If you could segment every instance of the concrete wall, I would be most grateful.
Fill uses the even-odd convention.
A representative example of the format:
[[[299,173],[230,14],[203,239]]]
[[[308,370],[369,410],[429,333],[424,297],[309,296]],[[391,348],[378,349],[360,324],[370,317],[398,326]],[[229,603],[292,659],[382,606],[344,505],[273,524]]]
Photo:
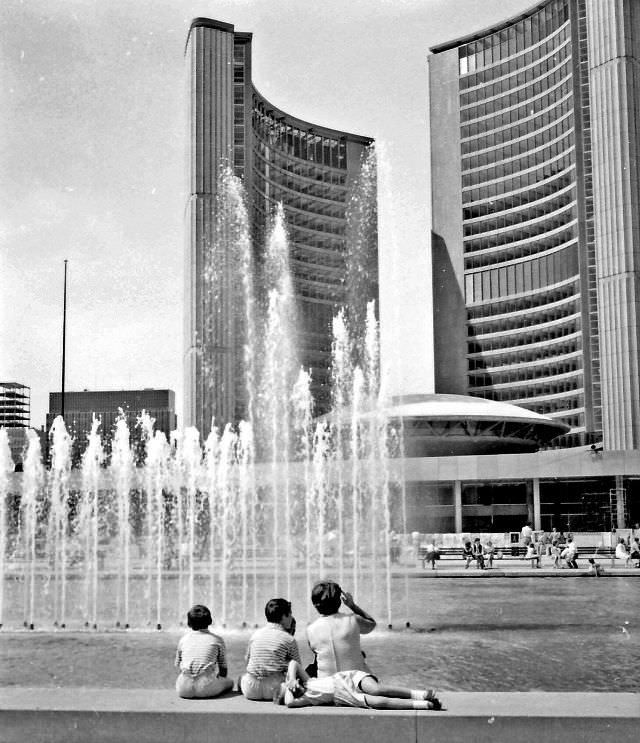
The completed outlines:
[[[628,693],[443,693],[442,698],[447,710],[439,712],[372,711],[361,709],[327,707],[290,710],[267,702],[250,702],[235,693],[215,700],[179,700],[173,691],[153,689],[49,689],[5,688],[0,691],[0,743],[162,743],[195,742],[254,743],[262,741],[323,743],[327,741],[417,743],[438,742],[509,743],[526,738],[547,743],[619,742],[636,739],[640,715],[640,695]]]

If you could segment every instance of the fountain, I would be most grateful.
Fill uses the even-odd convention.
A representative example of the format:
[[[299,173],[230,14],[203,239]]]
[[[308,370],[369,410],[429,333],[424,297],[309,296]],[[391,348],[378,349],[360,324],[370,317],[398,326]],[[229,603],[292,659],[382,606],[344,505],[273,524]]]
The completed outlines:
[[[311,585],[318,579],[331,576],[356,594],[367,594],[367,604],[393,624],[390,550],[393,527],[402,531],[401,487],[392,479],[387,461],[397,444],[381,411],[378,327],[373,304],[361,296],[355,312],[341,311],[333,321],[333,411],[314,420],[310,372],[300,368],[296,356],[296,311],[288,260],[290,248],[282,205],[273,216],[262,269],[267,288],[263,307],[259,307],[249,280],[239,288],[246,339],[244,373],[247,420],[212,428],[204,443],[195,427],[173,434],[170,442],[154,428],[152,419],[143,413],[138,421],[143,452],[134,452],[124,415],[117,421],[109,457],[102,448],[98,419],[94,421],[78,471],[71,467],[71,440],[62,418],[57,418],[51,430],[51,467],[44,470],[37,436],[30,436],[18,498],[13,501],[7,438],[0,437],[0,518],[4,525],[0,545],[0,622],[34,628],[165,628],[179,625],[189,605],[198,602],[209,604],[219,625],[230,627],[252,626],[261,621],[261,607],[272,594],[293,598],[300,618],[307,612]],[[224,171],[216,236],[231,242],[244,275],[251,269],[251,248],[240,183],[228,170]],[[356,277],[350,291],[352,302],[365,283],[357,260],[348,270]],[[364,319],[365,334],[355,335],[357,313]],[[11,525],[7,504],[18,504]],[[365,182],[362,193],[371,198],[371,182]],[[212,257],[205,270],[218,270]],[[368,212],[361,204],[351,213]],[[363,169],[373,179],[374,167]]]

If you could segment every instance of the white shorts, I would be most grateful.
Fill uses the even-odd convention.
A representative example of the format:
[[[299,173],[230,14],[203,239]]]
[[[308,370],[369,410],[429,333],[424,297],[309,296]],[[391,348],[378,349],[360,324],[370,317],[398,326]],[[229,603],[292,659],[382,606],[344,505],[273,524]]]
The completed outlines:
[[[242,676],[240,682],[240,688],[244,696],[250,700],[272,700],[275,691],[285,679],[285,673],[281,672],[262,677],[257,677],[247,673]]]
[[[314,704],[328,704],[332,702],[337,706],[345,706],[367,708],[366,698],[360,687],[360,683],[365,677],[370,676],[375,679],[372,674],[359,670],[351,670],[336,673],[329,677],[317,679],[313,678],[309,679],[306,684],[305,696]]]
[[[183,672],[181,672],[176,681],[176,691],[181,698],[208,698],[215,697],[231,689],[233,685],[231,679],[221,678],[217,677],[213,669],[202,672],[196,676]]]

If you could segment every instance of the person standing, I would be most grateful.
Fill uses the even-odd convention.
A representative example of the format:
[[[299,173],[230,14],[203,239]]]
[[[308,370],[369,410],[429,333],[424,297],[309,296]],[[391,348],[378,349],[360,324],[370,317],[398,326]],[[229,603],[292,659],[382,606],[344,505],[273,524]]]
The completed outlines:
[[[526,547],[532,541],[532,537],[533,531],[531,522],[527,522],[521,529],[521,537],[522,545]]]
[[[307,627],[307,637],[309,646],[316,658],[318,678],[324,678],[341,671],[361,670],[370,673],[361,649],[360,636],[372,632],[376,625],[376,620],[356,604],[351,594],[342,591],[339,585],[332,581],[320,581],[313,587],[311,597],[312,603],[321,616]],[[339,612],[342,602],[352,613]]]

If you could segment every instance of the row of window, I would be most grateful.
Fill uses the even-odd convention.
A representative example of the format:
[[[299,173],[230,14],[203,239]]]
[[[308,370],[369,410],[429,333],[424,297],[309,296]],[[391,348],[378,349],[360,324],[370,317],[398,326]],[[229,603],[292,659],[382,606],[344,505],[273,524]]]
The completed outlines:
[[[567,116],[552,126],[537,132],[532,136],[514,141],[500,148],[467,157],[462,158],[462,170],[465,171],[489,165],[502,160],[506,160],[523,155],[539,148],[550,142],[558,139],[568,132],[573,132],[573,120],[571,116]]]
[[[320,252],[307,249],[304,246],[296,245],[292,247],[291,256],[294,261],[298,261],[305,264],[316,266],[321,270],[325,270],[329,271],[337,269],[344,270],[344,255],[342,251],[331,251],[333,252],[324,251]]]
[[[562,105],[564,96],[570,96],[572,88],[572,81],[569,77],[564,82],[534,100],[527,100],[516,107],[505,110],[488,118],[479,120],[461,126],[461,138],[464,139],[475,136],[513,124],[521,120],[526,119],[548,109],[556,114],[550,120],[557,121],[569,108],[564,109]]]
[[[480,87],[460,93],[460,104],[462,108],[502,94],[535,80],[543,78],[563,60],[569,57],[571,53],[570,42],[566,41],[555,49],[535,65],[520,68],[508,76],[486,84]]]
[[[514,174],[534,168],[540,164],[547,163],[565,153],[572,151],[574,146],[574,139],[573,132],[568,132],[563,138],[541,149],[509,161],[500,162],[494,165],[468,173],[462,174],[462,181],[463,189],[479,185],[486,182],[508,177]]]
[[[485,220],[464,224],[464,238],[492,231],[508,229],[523,223],[539,219],[545,216],[559,211],[575,202],[575,189],[569,189],[555,198],[544,201],[538,201],[524,209],[517,211],[502,213]]]
[[[330,169],[314,164],[293,159],[286,154],[278,150],[271,149],[269,153],[269,162],[282,170],[288,172],[306,179],[312,183],[317,182],[339,187],[346,188],[346,173],[340,170]],[[257,151],[264,160],[265,154],[265,149],[259,147],[253,150]]]
[[[568,188],[572,183],[572,178],[566,173],[556,179],[542,183],[525,192],[514,193],[502,198],[472,205],[463,209],[463,220],[470,220],[490,216],[501,212],[515,209],[541,201],[557,193],[559,199],[564,189]]]
[[[534,231],[528,227],[487,237],[483,236],[469,241],[470,247],[465,256],[465,269],[471,270],[497,264],[505,261],[526,258],[556,248],[565,247],[577,240],[575,224],[571,223],[566,228],[553,232],[547,232],[542,229],[534,242]],[[521,239],[514,242],[506,242],[512,237],[516,239],[519,235]],[[501,241],[504,236],[505,240]]]
[[[567,130],[573,127],[573,115],[571,102],[570,98],[560,104],[561,114],[556,109],[552,109],[532,118],[520,122],[513,126],[489,133],[475,139],[462,141],[461,146],[461,152],[462,156],[493,148],[514,140],[529,136],[538,132],[542,133],[547,128],[562,121],[563,117],[572,119],[568,125],[563,128]],[[554,136],[547,136],[548,140],[553,140]]]
[[[583,407],[578,401],[583,397],[584,391],[581,374],[559,380],[541,380],[537,383],[531,383],[513,388],[506,388],[497,390],[489,389],[480,390],[474,389],[474,396],[482,397],[489,400],[508,402],[532,409],[536,405],[540,404],[538,399],[542,393],[540,389],[549,389],[548,395],[567,395],[560,400],[551,401],[554,412],[562,405],[562,409],[573,410],[578,410]],[[559,418],[564,421],[564,416]]]
[[[517,299],[511,298],[488,305],[467,308],[468,319],[474,326],[468,328],[469,335],[478,335],[519,330],[526,327],[551,322],[555,322],[578,312],[579,285],[577,281],[572,281],[558,287],[554,286],[547,291]]]
[[[534,364],[542,360],[581,353],[579,339],[575,338],[571,341],[566,341],[556,344],[547,344],[541,347],[530,348],[526,349],[522,346],[519,351],[515,351],[488,356],[478,356],[468,358],[468,371],[490,371],[511,365]]]
[[[300,293],[303,287],[319,292],[321,296],[333,298],[344,289],[344,273],[341,275],[325,275],[319,276],[317,272],[313,270],[302,270],[296,265],[291,266],[293,284],[297,289],[296,293]]]
[[[519,384],[536,380],[570,375],[564,380],[570,385],[576,381],[572,377],[578,376],[578,373],[582,371],[582,365],[580,357],[561,361],[550,360],[546,365],[519,367],[498,372],[491,372],[490,370],[469,372],[469,378],[473,388],[501,385]],[[577,388],[569,386],[565,391]]]
[[[489,301],[515,294],[538,290],[543,287],[571,278],[579,273],[577,247],[575,245],[570,248],[562,250],[530,260],[468,274],[465,275],[465,290],[467,303]]]
[[[520,191],[532,187],[537,187],[542,182],[553,178],[574,166],[574,153],[571,152],[550,163],[546,163],[542,166],[530,171],[522,173],[514,177],[487,184],[480,188],[468,189],[464,190],[462,196],[463,204],[489,199],[499,195]],[[571,174],[573,180],[575,175]]]
[[[318,200],[311,197],[305,197],[280,186],[277,182],[266,180],[262,180],[257,188],[262,189],[262,192],[271,199],[277,202],[283,202],[287,208],[294,208],[319,217],[328,217],[332,219],[345,220],[345,206],[342,204],[337,204]]]
[[[556,0],[545,7],[509,27],[488,35],[481,39],[459,47],[458,51],[460,75],[466,75],[480,69],[494,65],[501,60],[522,52],[557,33],[560,27],[569,20],[568,0]],[[526,62],[523,58],[518,58],[521,67]],[[540,52],[540,47],[533,52]]]
[[[265,160],[265,151],[259,142],[254,149],[254,171],[259,174],[263,181],[276,184],[287,189],[295,195],[302,195],[314,200],[318,199],[336,204],[344,205],[346,201],[346,191],[331,184],[303,179],[297,176],[275,164],[277,159],[270,153],[269,161]]]
[[[468,341],[468,354],[475,354],[480,353],[484,354],[494,351],[506,350],[511,351],[523,346],[529,346],[544,343],[552,343],[557,340],[573,335],[581,339],[579,332],[581,324],[579,315],[571,315],[563,324],[540,326],[525,329],[522,333],[513,334],[513,333],[486,338],[474,338]]]
[[[534,99],[549,90],[553,89],[561,83],[570,79],[572,71],[570,61],[566,62],[543,78],[539,78],[525,86],[494,99],[483,102],[462,110],[460,114],[460,119],[463,123],[490,115]],[[544,104],[541,108],[547,108]]]
[[[584,397],[581,393],[575,396],[573,396],[568,400],[563,400],[562,403],[558,400],[546,400],[541,402],[532,408],[536,412],[543,415],[547,415],[557,412],[561,403],[568,404],[573,408],[584,408]],[[583,415],[578,414],[573,416],[561,416],[559,419],[571,426],[583,425]],[[547,390],[546,384],[541,394],[546,395],[552,394],[551,389],[550,385]]]
[[[265,109],[264,104],[256,99],[254,103],[253,116],[253,126],[256,133],[269,145],[300,159],[316,162],[335,168],[347,169],[346,153],[346,140],[317,135],[312,128],[306,131],[298,128],[272,117]]]

